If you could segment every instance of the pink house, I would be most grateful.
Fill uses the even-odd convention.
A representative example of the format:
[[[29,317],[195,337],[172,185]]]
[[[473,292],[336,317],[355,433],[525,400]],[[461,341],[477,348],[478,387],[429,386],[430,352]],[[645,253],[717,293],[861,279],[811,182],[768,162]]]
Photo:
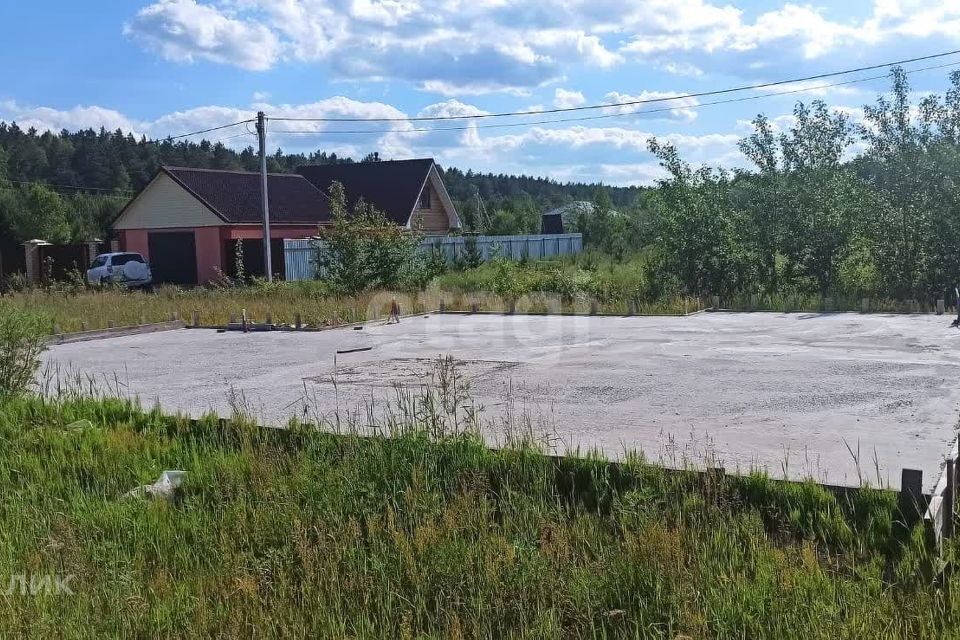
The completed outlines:
[[[222,273],[230,274],[237,268],[239,243],[246,274],[263,275],[260,181],[258,173],[169,167],[162,167],[152,181],[124,207],[113,225],[123,250],[139,252],[151,263],[155,281],[191,285],[213,282]],[[343,183],[350,203],[362,197],[399,224],[434,234],[446,234],[461,223],[432,159],[365,163],[300,168],[298,174],[269,174],[268,191],[271,226],[273,273],[284,276],[283,240],[315,236],[320,225],[331,224],[330,200],[325,192],[333,180]]]

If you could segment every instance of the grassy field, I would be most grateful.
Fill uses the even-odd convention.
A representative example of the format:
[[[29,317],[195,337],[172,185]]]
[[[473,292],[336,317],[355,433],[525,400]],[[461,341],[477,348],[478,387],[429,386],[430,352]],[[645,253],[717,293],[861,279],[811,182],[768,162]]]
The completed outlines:
[[[329,295],[313,283],[279,283],[272,286],[256,286],[210,289],[206,288],[182,289],[171,286],[158,287],[151,292],[116,289],[83,289],[71,292],[57,290],[39,289],[6,295],[0,298],[0,303],[28,310],[43,316],[51,330],[55,324],[64,332],[106,328],[112,324],[122,326],[168,321],[175,316],[190,323],[194,311],[198,312],[203,325],[225,325],[233,315],[239,318],[244,309],[253,320],[263,322],[269,312],[276,323],[293,323],[298,312],[303,322],[313,327],[335,325],[365,320],[373,308],[379,308],[383,318],[389,311],[390,298],[374,294],[345,298]],[[404,309],[405,313],[422,311],[420,307]],[[411,302],[418,302],[420,298],[410,297]]]
[[[684,296],[668,293],[663,283],[652,282],[642,257],[620,262],[587,254],[573,259],[520,263],[496,261],[461,271],[451,271],[435,279],[424,291],[402,292],[374,292],[348,297],[333,295],[327,283],[314,281],[187,289],[163,285],[150,292],[115,289],[99,290],[65,284],[2,295],[0,303],[42,314],[51,333],[56,327],[65,332],[166,321],[175,316],[189,322],[197,311],[202,325],[223,325],[246,310],[250,318],[261,323],[270,314],[275,322],[293,324],[298,313],[308,326],[332,326],[387,316],[392,299],[398,299],[403,314],[437,310],[442,300],[449,310],[469,311],[476,303],[483,311],[530,313],[601,313],[612,314],[677,315],[698,311],[713,306],[712,296]],[[822,299],[817,295],[785,293],[781,295],[736,295],[720,299],[721,308],[737,310],[810,311],[861,311],[861,298],[851,295]],[[870,310],[884,312],[932,311],[932,301],[872,300]]]
[[[503,450],[488,450],[442,391],[412,399],[388,428],[391,438],[326,433],[302,426],[276,431],[211,419],[195,422],[146,411],[121,400],[12,398],[0,404],[0,590],[11,575],[72,575],[70,596],[0,595],[0,626],[8,636],[77,637],[416,637],[637,638],[783,638],[942,637],[957,633],[957,591],[933,578],[938,561],[928,550],[921,529],[900,527],[895,494],[864,489],[841,499],[815,485],[775,483],[759,475],[741,478],[669,473],[634,459],[615,467],[596,457],[555,460],[520,438]],[[182,494],[173,502],[122,498],[131,487],[154,481],[165,468],[188,471]]]

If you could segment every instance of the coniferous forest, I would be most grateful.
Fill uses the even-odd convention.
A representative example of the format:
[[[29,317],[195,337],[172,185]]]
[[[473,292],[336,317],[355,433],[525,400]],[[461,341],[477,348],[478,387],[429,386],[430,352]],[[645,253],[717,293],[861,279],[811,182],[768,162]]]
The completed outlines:
[[[260,165],[253,146],[236,152],[220,143],[183,141],[153,141],[117,131],[93,130],[55,133],[21,129],[16,123],[0,123],[0,236],[17,242],[31,238],[44,238],[55,242],[78,241],[106,235],[111,220],[130,197],[146,185],[161,165],[216,169],[257,171]],[[598,185],[562,184],[545,178],[477,173],[450,168],[445,170],[445,182],[452,198],[458,201],[469,222],[476,207],[476,193],[478,189],[486,207],[527,214],[524,222],[515,224],[539,227],[539,210],[577,200],[591,200]],[[267,159],[270,172],[294,172],[299,165],[354,161],[320,151],[308,154],[283,152],[279,149]],[[639,188],[610,188],[611,195],[621,207],[632,203]],[[378,159],[374,152],[362,160]]]

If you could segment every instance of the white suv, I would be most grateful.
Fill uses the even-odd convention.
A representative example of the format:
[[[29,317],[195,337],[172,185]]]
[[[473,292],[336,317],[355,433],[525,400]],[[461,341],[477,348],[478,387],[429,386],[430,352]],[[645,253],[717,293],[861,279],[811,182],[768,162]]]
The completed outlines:
[[[98,255],[87,270],[87,282],[93,285],[113,283],[131,287],[149,286],[152,282],[152,275],[149,265],[139,253],[124,252],[122,253],[110,253]]]

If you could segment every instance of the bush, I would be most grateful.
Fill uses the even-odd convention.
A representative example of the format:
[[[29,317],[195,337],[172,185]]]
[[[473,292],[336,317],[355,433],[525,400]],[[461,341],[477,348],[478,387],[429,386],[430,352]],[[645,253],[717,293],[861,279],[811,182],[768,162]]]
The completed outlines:
[[[25,274],[21,272],[15,272],[7,276],[4,280],[0,280],[0,293],[24,292],[30,290],[30,284],[27,279]]]
[[[35,314],[6,305],[0,305],[0,400],[26,392],[32,384],[40,363],[39,356],[46,346],[46,323]]]
[[[317,265],[324,278],[340,293],[350,295],[373,289],[399,289],[414,283],[421,283],[428,279],[419,249],[420,237],[398,226],[374,208],[361,200],[356,204],[352,213],[347,210],[346,195],[341,184],[334,182],[331,186],[331,207],[334,225],[319,229],[323,244],[318,246]]]

